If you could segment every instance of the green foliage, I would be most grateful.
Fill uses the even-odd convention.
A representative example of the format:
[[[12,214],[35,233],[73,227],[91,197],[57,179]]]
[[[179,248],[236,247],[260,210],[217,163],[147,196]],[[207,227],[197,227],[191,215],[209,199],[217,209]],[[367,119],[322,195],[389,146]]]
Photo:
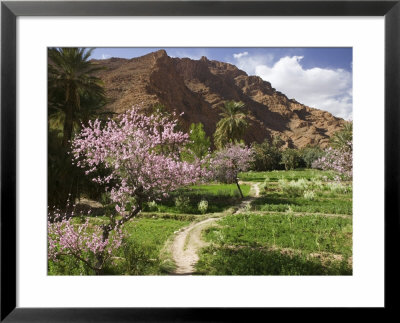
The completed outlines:
[[[352,233],[352,219],[339,217],[327,217],[315,215],[299,216],[294,216],[290,214],[272,214],[268,215],[248,214],[244,214],[232,215],[225,217],[219,221],[220,227],[213,227],[208,230],[205,236],[209,241],[213,241],[213,236],[215,232],[219,232],[223,239],[219,239],[222,245],[231,245],[259,247],[275,247],[300,249],[309,252],[326,252],[350,256],[352,252],[352,240],[348,239],[348,235]]]
[[[160,256],[161,250],[168,239],[177,231],[190,223],[189,221],[168,219],[152,219],[142,218],[129,221],[122,227],[127,237],[121,247],[116,253],[112,255],[109,262],[104,270],[104,275],[155,275],[166,274],[164,260]],[[49,261],[48,270],[48,275],[92,275],[96,274],[81,263],[72,257],[64,257],[62,261],[58,262]],[[98,223],[98,218],[91,218],[89,222]]]
[[[156,212],[159,210],[159,207],[156,201],[151,201],[147,203],[144,208],[145,211]]]
[[[314,200],[316,196],[315,192],[311,190],[308,190],[304,192],[303,197],[307,200]]]
[[[306,168],[311,168],[313,162],[319,158],[323,156],[324,153],[322,149],[318,147],[306,147],[300,150],[300,157],[301,157]]]
[[[203,200],[207,200],[208,204],[207,213],[221,212],[229,208],[240,201],[240,196],[236,184],[209,184],[207,185],[199,185],[187,187],[171,193],[169,197],[164,199],[158,203],[158,212],[165,213],[171,213],[202,214],[197,205]],[[184,209],[176,206],[176,198],[184,199],[184,197],[189,198],[189,202]],[[250,186],[242,183],[241,188],[244,196],[248,196],[250,190]]]
[[[219,149],[225,147],[229,143],[238,143],[242,140],[246,130],[248,126],[247,117],[243,110],[245,104],[241,102],[227,101],[221,109],[223,113],[220,113],[221,118],[218,122],[216,126],[216,130],[214,136],[214,142],[215,146]]]
[[[182,213],[186,213],[190,211],[190,198],[187,196],[179,196],[175,198],[175,205],[178,211]]]
[[[292,276],[297,275],[352,275],[352,269],[349,265],[347,259],[340,261],[333,261],[329,260],[322,262],[319,258],[314,258],[302,253],[296,254],[286,254],[279,250],[274,251],[272,250],[254,249],[250,247],[245,247],[237,249],[233,249],[226,247],[221,247],[211,246],[202,250],[199,261],[196,265],[197,274],[214,275],[288,275]]]
[[[61,261],[56,261],[48,260],[48,275],[73,275],[77,276],[82,275],[95,275],[95,272],[88,267],[85,263],[72,256],[63,256]]]
[[[352,252],[352,220],[348,218],[315,216],[296,216],[289,214],[273,214],[269,215],[247,214],[229,215],[218,222],[219,226],[207,229],[204,235],[205,239],[215,244],[201,252],[200,260],[196,267],[199,273],[217,275],[304,275],[340,275],[351,274],[352,270],[349,262]],[[315,257],[316,252],[320,257]]]
[[[334,214],[343,214],[352,215],[352,199],[340,195],[336,195],[332,198],[318,198],[311,200],[306,199],[302,196],[298,197],[290,197],[277,193],[268,192],[265,196],[259,198],[252,203],[252,210],[257,211],[270,211],[283,212],[288,211],[289,207],[295,212],[319,213]]]
[[[309,185],[307,180],[303,179],[298,179],[300,180],[294,181],[294,180],[289,182],[286,180],[283,179],[279,180],[279,185],[284,194],[285,194],[289,196],[303,196],[304,192],[308,189]]]
[[[58,124],[62,122],[63,137],[62,142],[63,147],[68,147],[68,143],[72,138],[74,128],[79,128],[81,122],[86,122],[106,103],[105,92],[100,79],[92,75],[102,68],[89,61],[90,56],[94,48],[90,49],[82,48],[48,48],[48,108],[49,119],[58,120]]]
[[[48,205],[51,207],[55,206],[61,209],[65,207],[66,202],[68,199],[73,202],[82,195],[85,195],[91,198],[98,199],[104,190],[102,186],[94,183],[85,175],[83,170],[73,165],[70,154],[68,154],[68,149],[62,146],[62,132],[54,129],[49,129],[48,136]]]
[[[203,128],[203,123],[191,123],[189,131],[190,131],[189,136],[190,141],[182,152],[182,159],[188,161],[193,161],[196,157],[201,158],[207,155],[211,145],[209,137],[207,137],[205,132]]]
[[[201,200],[198,204],[198,210],[203,214],[205,214],[207,212],[208,206],[208,201],[206,200]]]
[[[342,149],[353,149],[348,144],[352,142],[353,134],[353,122],[351,121],[345,123],[342,129],[334,133],[330,140],[331,145],[333,148],[341,150]]]
[[[62,208],[68,198],[73,202],[82,195],[93,198],[99,198],[103,188],[89,180],[82,170],[73,165],[69,153],[69,142],[75,132],[79,131],[81,123],[86,123],[93,118],[104,119],[112,114],[103,109],[106,102],[105,93],[100,80],[92,74],[102,68],[90,62],[89,58],[93,49],[79,48],[48,48],[48,55],[49,60],[48,69],[48,205]]]
[[[164,270],[163,261],[160,257],[160,253],[166,241],[177,231],[190,223],[187,221],[180,221],[169,219],[146,219],[133,220],[128,222],[124,225],[124,229],[128,237],[121,252],[118,256],[124,258],[118,270],[113,274],[138,275],[154,275],[165,274]]]
[[[337,182],[331,182],[327,184],[328,189],[332,192],[337,193],[341,193],[345,194],[346,193],[350,193],[352,192],[352,188],[350,186],[342,184],[343,183]]]
[[[290,148],[288,148],[282,152],[282,163],[285,167],[285,170],[291,170],[296,168],[300,166],[302,161],[298,150]]]
[[[268,171],[272,170],[281,169],[282,152],[280,151],[281,143],[278,139],[274,138],[272,145],[267,138],[261,144],[255,143],[252,144],[252,148],[254,152],[254,161],[252,166],[252,170],[259,171]]]

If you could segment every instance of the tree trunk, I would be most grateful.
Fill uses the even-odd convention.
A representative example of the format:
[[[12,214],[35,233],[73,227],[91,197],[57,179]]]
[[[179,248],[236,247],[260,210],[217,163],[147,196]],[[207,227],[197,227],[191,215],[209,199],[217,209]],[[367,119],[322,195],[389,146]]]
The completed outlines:
[[[238,182],[238,180],[236,177],[236,184],[240,193],[242,200],[244,197],[242,191]]]
[[[66,148],[68,147],[69,141],[70,140],[71,140],[73,125],[73,110],[71,106],[68,106],[65,112],[65,118],[63,130],[63,137],[62,146]]]

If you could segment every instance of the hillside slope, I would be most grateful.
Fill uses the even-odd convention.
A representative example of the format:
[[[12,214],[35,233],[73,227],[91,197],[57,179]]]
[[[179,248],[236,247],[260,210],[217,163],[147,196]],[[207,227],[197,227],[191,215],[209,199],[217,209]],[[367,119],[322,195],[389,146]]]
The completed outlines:
[[[157,103],[161,103],[170,111],[175,111],[179,114],[183,112],[181,124],[186,131],[192,122],[203,122],[206,133],[210,136],[214,133],[216,124],[219,119],[220,108],[226,100],[243,101],[251,121],[251,125],[248,129],[244,139],[248,143],[255,141],[260,142],[267,138],[279,135],[292,147],[303,147],[309,144],[325,147],[331,135],[342,127],[345,121],[327,112],[306,106],[293,99],[289,99],[283,94],[272,88],[271,84],[256,76],[248,76],[245,72],[230,64],[217,61],[211,61],[204,57],[199,60],[192,60],[188,58],[170,58],[164,50],[160,50],[141,57],[130,59],[112,58],[104,60],[92,60],[106,69],[97,73],[104,82],[106,93],[110,100],[107,109],[119,113],[124,112],[134,105],[140,105],[145,109]]]

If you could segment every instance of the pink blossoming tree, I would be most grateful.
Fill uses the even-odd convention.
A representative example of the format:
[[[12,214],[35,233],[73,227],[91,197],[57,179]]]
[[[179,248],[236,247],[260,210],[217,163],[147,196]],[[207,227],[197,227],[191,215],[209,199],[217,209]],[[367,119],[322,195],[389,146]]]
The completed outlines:
[[[344,147],[335,149],[331,147],[327,148],[324,153],[324,156],[318,159],[312,164],[312,168],[316,168],[324,170],[332,170],[338,173],[339,175],[338,179],[348,180],[352,180],[353,160],[352,152],[353,152],[352,146],[352,142],[349,141]]]
[[[111,236],[103,240],[101,228],[97,226],[90,225],[88,217],[83,224],[74,224],[71,216],[66,211],[63,215],[59,210],[52,210],[48,216],[48,259],[57,262],[62,256],[71,256],[83,262],[87,267],[91,269],[97,274],[101,274],[105,264],[110,258],[115,250],[119,248],[123,240],[123,233],[121,228],[116,228]]]
[[[137,106],[119,116],[118,120],[109,120],[103,127],[99,119],[82,128],[81,133],[76,136],[72,143],[72,150],[74,159],[78,167],[86,168],[86,175],[93,174],[101,165],[111,172],[106,176],[98,176],[92,179],[97,183],[107,185],[111,200],[115,205],[115,210],[121,217],[117,222],[113,217],[110,223],[103,226],[103,241],[107,239],[110,232],[138,214],[142,209],[145,202],[158,199],[175,190],[179,187],[195,183],[202,179],[206,172],[202,160],[196,160],[192,163],[181,161],[180,156],[181,150],[188,141],[188,135],[175,129],[177,124],[177,119],[156,115],[145,116]]]
[[[179,160],[181,150],[188,141],[188,135],[175,129],[178,121],[170,117],[157,114],[146,116],[136,106],[129,111],[121,115],[115,120],[110,120],[103,126],[99,120],[90,121],[88,126],[83,126],[81,131],[72,142],[73,159],[77,166],[83,168],[87,176],[93,176],[93,181],[105,185],[111,200],[115,207],[115,214],[110,214],[110,221],[102,226],[91,226],[88,220],[83,224],[77,225],[72,223],[71,217],[61,216],[59,211],[49,215],[48,230],[49,259],[55,260],[64,255],[75,257],[99,274],[110,255],[121,245],[123,237],[122,225],[141,211],[145,202],[158,199],[182,186],[192,184],[210,176],[205,166],[205,162],[197,159],[190,163]],[[94,175],[99,168],[104,168],[108,170],[107,176]],[[117,221],[116,215],[120,215]]]
[[[244,171],[248,170],[254,158],[254,151],[250,148],[246,147],[241,144],[228,144],[226,147],[216,152],[213,159],[211,161],[211,168],[214,173],[214,178],[219,181],[227,183],[236,183],[241,196],[243,199],[243,195],[238,182],[238,173]]]

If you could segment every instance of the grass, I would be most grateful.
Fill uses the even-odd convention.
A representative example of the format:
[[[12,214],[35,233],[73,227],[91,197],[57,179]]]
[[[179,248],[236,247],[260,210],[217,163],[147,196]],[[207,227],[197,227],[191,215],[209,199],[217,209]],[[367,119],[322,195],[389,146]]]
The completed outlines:
[[[249,181],[262,182],[267,178],[271,181],[277,181],[280,179],[292,180],[296,180],[302,178],[310,179],[312,178],[324,180],[334,180],[335,176],[333,172],[329,171],[324,171],[313,169],[297,169],[293,170],[279,170],[264,172],[254,172],[252,171],[239,174],[239,179],[243,181]]]
[[[200,259],[196,266],[197,274],[208,275],[352,275],[352,183],[338,184],[333,182],[334,173],[315,170],[295,170],[293,171],[249,172],[240,174],[240,180],[262,183],[261,196],[252,201],[249,212],[227,216],[219,221],[218,226],[207,229],[204,233],[204,239],[211,243],[209,247],[202,249]]]
[[[158,203],[153,211],[161,213],[192,214],[202,214],[198,207],[199,202],[205,199],[208,203],[208,208],[206,213],[210,213],[221,212],[229,208],[241,200],[236,184],[208,184],[206,185],[201,185],[191,186],[174,192],[167,198]],[[250,185],[242,184],[240,186],[244,196],[248,196],[250,189]],[[185,197],[185,200],[178,204],[176,200],[181,197]],[[152,210],[146,207],[145,211],[148,212]]]
[[[171,271],[169,264],[164,262],[159,256],[161,250],[168,239],[177,231],[183,227],[188,225],[191,221],[186,221],[158,218],[139,218],[127,222],[123,227],[126,237],[122,247],[118,251],[112,258],[110,264],[104,269],[104,274],[109,275],[156,275],[165,274]],[[76,260],[72,257],[63,257],[63,261],[56,263],[49,260],[49,275],[94,275],[93,271],[84,266],[82,262]],[[101,219],[97,218],[90,218],[91,224],[99,224]]]
[[[259,215],[255,214],[240,214],[226,217],[218,222],[220,227],[209,228],[204,235],[205,239],[212,243],[210,247],[203,249],[196,267],[197,274],[216,275],[352,275],[351,259],[352,251],[352,220],[348,218],[312,216],[295,216],[288,214]]]
[[[259,184],[261,196],[252,200],[249,211],[245,213],[228,215],[218,221],[219,226],[208,228],[203,233],[204,239],[211,244],[199,252],[200,259],[196,266],[196,274],[205,275],[352,275],[352,188],[351,183],[338,184],[333,181],[334,173],[315,170],[302,169],[291,171],[249,172],[240,174],[240,180]],[[159,202],[149,204],[139,216],[124,225],[126,240],[122,247],[118,250],[105,270],[106,275],[160,275],[172,273],[174,266],[164,248],[174,237],[175,232],[195,221],[207,217],[212,213],[225,211],[242,202],[235,184],[219,184],[212,183],[187,187],[172,193],[170,197]],[[49,262],[48,275],[94,275],[82,263],[66,256],[61,263]],[[104,216],[90,217],[90,224],[97,225],[107,223],[108,219]],[[202,200],[208,201],[208,208],[203,216],[197,204]],[[241,188],[245,197],[249,196],[250,185],[242,183]],[[81,224],[86,218],[75,217],[73,221]],[[105,212],[100,208],[96,214],[101,215]]]
[[[316,252],[323,252],[340,254],[346,257],[351,256],[352,250],[352,218],[330,217],[324,217],[315,215],[305,216],[294,216],[290,214],[272,214],[268,215],[248,214],[240,214],[228,216],[219,221],[220,228],[213,227],[207,230],[204,235],[206,240],[217,243],[221,245],[257,247],[271,247],[300,249],[305,252],[309,253]]]
[[[342,198],[342,196],[335,196],[335,198],[323,198],[317,197],[313,200],[309,200],[303,197],[290,197],[275,193],[271,193],[252,202],[252,210],[257,211],[268,211],[285,212],[291,210],[294,212],[319,213],[336,214],[341,214],[352,215],[352,200]]]
[[[217,275],[352,275],[352,270],[346,261],[322,261],[316,258],[311,258],[301,253],[294,255],[283,254],[279,251],[255,250],[251,248],[245,248],[237,250],[233,250],[228,248],[222,248],[208,247],[202,251],[199,261],[196,266],[198,274]]]
[[[159,257],[160,252],[167,240],[177,231],[183,227],[189,225],[190,221],[183,221],[167,219],[151,219],[144,218],[137,220],[128,222],[123,226],[127,236],[126,243],[121,252],[120,256],[125,258],[125,262],[120,267],[115,274],[138,275],[154,275],[165,274],[169,269],[164,267],[163,261]]]

